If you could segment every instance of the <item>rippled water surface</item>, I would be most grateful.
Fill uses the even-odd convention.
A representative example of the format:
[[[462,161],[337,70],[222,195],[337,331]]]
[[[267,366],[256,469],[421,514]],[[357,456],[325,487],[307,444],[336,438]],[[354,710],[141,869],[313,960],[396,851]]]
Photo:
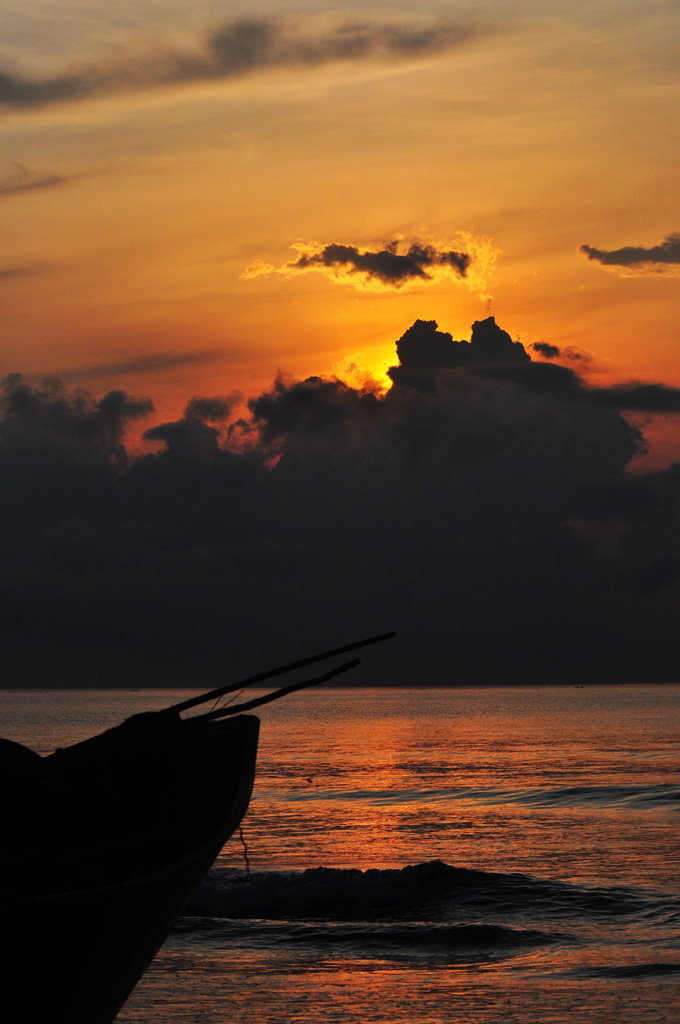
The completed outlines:
[[[332,690],[303,692],[262,710],[262,733],[255,794],[243,828],[251,869],[246,881],[242,843],[234,838],[119,1017],[126,1024],[225,1022],[405,1022],[554,1022],[616,1024],[680,1020],[680,687],[575,687],[452,690]],[[135,710],[172,703],[177,692],[0,694],[4,733],[44,752],[115,723]]]

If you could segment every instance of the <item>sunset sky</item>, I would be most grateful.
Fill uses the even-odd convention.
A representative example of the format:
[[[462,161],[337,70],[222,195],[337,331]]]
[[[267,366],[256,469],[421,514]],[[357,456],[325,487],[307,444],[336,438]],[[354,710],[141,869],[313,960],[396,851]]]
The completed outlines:
[[[57,400],[42,380],[59,377],[68,394],[86,387],[90,411],[112,390],[131,397],[106,444],[128,439],[128,454],[161,462],[182,423],[201,422],[223,455],[256,443],[269,471],[295,442],[269,430],[273,382],[339,377],[359,393],[370,376],[383,391],[392,384],[385,371],[396,364],[395,344],[416,320],[434,321],[455,340],[470,340],[472,324],[490,317],[539,364],[564,373],[594,416],[613,416],[629,437],[615,457],[568,472],[565,487],[596,476],[669,491],[665,509],[677,506],[667,467],[680,457],[680,362],[677,343],[680,264],[678,63],[680,13],[675,0],[462,0],[458,3],[377,0],[367,8],[312,1],[252,4],[206,0],[118,0],[4,0],[0,69],[0,302],[2,333],[0,376],[22,373],[24,388],[46,407]],[[625,541],[626,573],[662,564],[674,580],[675,533],[668,522],[644,540]],[[625,506],[604,527],[588,513],[551,512],[553,525],[577,518],[595,559],[621,547]],[[21,565],[4,563],[3,594],[13,609],[18,587],[32,611],[46,583],[28,554]],[[488,384],[494,391],[487,412],[500,431],[524,382]],[[96,513],[72,506],[40,534],[77,521],[102,536]],[[633,613],[605,601],[607,629],[628,631]],[[566,414],[529,408],[519,417],[525,422],[563,424]],[[222,401],[192,418],[185,412],[196,397]],[[525,628],[530,583],[516,594]],[[53,501],[29,486],[30,502]],[[375,560],[384,559],[373,523]],[[446,356],[440,367],[457,368],[457,358]],[[367,632],[398,624],[380,619]],[[292,534],[278,539],[289,555]],[[21,414],[8,405],[7,423]],[[242,421],[227,439],[228,422]]]

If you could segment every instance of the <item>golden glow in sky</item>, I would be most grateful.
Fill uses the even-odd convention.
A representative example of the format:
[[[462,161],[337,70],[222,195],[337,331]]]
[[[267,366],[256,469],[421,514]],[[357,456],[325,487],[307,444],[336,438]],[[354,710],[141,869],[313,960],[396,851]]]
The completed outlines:
[[[587,351],[594,379],[680,382],[677,352],[678,265],[678,7],[670,2],[612,2],[432,3],[374,3],[369,11],[302,1],[285,15],[280,4],[189,2],[119,4],[5,0],[0,61],[0,130],[2,134],[0,278],[3,336],[0,373],[57,374],[98,394],[113,386],[152,396],[160,417],[176,416],[192,394],[257,393],[280,371],[293,376],[332,373],[360,353],[374,372],[394,361],[394,343],[415,319],[435,320],[455,338],[469,338],[471,323],[491,313],[514,338]],[[388,269],[390,255],[413,266]]]

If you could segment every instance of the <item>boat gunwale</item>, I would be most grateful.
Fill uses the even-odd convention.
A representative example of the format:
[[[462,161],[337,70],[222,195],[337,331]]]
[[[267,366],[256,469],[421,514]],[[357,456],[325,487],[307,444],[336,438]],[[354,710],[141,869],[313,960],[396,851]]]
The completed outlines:
[[[247,808],[253,788],[256,762],[253,757],[250,771],[240,773],[239,782],[230,806],[236,808],[236,812],[230,812],[227,820],[202,843],[179,858],[165,863],[156,870],[104,885],[92,886],[85,888],[66,889],[56,892],[5,898],[5,894],[0,893],[0,909],[37,906],[41,904],[58,904],[62,902],[78,902],[119,892],[133,891],[138,888],[147,887],[154,882],[161,883],[174,874],[180,874],[193,863],[210,858],[212,863],[222,847],[235,831],[243,817],[244,812],[240,811],[245,798]],[[90,855],[107,848],[106,844],[88,849]],[[216,732],[228,723],[219,722],[208,726]],[[256,715],[242,716],[257,723],[256,736],[259,731],[259,720]],[[237,719],[230,719],[231,725]],[[134,843],[134,836],[129,841]],[[217,846],[217,853],[212,852]],[[235,818],[237,823],[232,826]]]

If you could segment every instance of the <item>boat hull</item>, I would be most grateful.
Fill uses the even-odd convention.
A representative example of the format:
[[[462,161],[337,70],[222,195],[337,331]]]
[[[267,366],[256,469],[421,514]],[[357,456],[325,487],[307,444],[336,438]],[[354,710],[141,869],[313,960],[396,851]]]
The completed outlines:
[[[202,829],[190,804],[194,782],[177,792],[177,800],[186,801],[191,834],[200,833],[194,843],[175,820],[172,828],[153,826],[147,830],[136,852],[133,839],[64,854],[51,883],[48,857],[33,857],[33,870],[40,870],[41,861],[48,874],[47,891],[10,893],[2,908],[3,931],[12,944],[3,962],[5,1006],[17,1006],[16,1020],[26,1024],[44,1024],[47,1020],[65,1019],[71,1024],[110,1024],[143,973],[229,837],[234,833],[247,809],[252,789],[259,722],[250,715],[202,728],[199,746],[204,752],[204,765],[198,775],[208,771],[199,803],[211,809]],[[72,878],[87,878],[100,884],[62,886],[70,871]],[[36,887],[46,889],[46,882],[36,879]],[[54,888],[58,878],[61,890]]]

